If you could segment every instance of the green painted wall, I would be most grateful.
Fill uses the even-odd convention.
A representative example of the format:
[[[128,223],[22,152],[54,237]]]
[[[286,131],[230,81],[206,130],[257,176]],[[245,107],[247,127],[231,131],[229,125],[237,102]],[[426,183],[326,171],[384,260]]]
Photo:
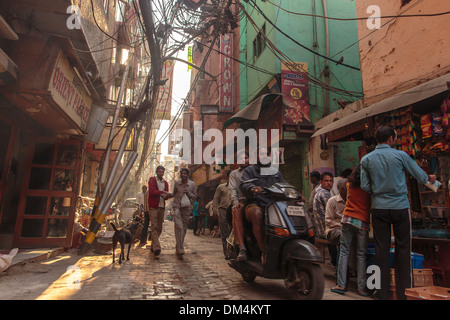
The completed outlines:
[[[281,72],[280,61],[280,56],[284,55],[290,60],[308,63],[310,75],[324,84],[325,80],[323,74],[325,63],[325,59],[314,54],[295,43],[273,27],[252,5],[252,0],[248,4],[243,2],[247,11],[258,28],[266,24],[266,33],[269,39],[281,53],[277,56],[267,45],[257,61],[253,62],[253,41],[256,37],[257,31],[251,22],[245,16],[241,22],[241,59],[250,64],[274,74]],[[272,22],[282,31],[306,47],[312,49],[325,56],[325,27],[324,18],[295,15],[284,11],[268,2],[256,1],[257,5]],[[343,55],[345,64],[359,68],[359,57],[357,25],[355,21],[346,21],[328,20],[330,58],[338,61]],[[241,92],[246,94],[241,94],[241,108],[245,107],[259,92],[273,76],[242,65],[245,70],[241,75]],[[361,92],[362,89],[360,71],[351,69],[333,62],[329,62],[330,78],[330,86],[345,90]],[[288,11],[309,14],[324,15],[322,0],[270,0],[275,4]],[[329,17],[352,18],[356,17],[355,4],[353,0],[327,1],[327,11]],[[325,90],[318,84],[310,83],[310,97],[312,122],[314,122],[323,117],[324,113],[323,107]],[[340,107],[334,99],[357,101],[361,96],[354,96],[339,92],[330,91],[330,114]]]
[[[309,88],[311,121],[314,123],[325,115],[332,113],[340,108],[336,100],[343,100],[352,102],[362,98],[362,88],[360,71],[329,61],[329,86],[336,88],[329,91],[329,113],[325,105],[325,96],[327,91],[323,88],[325,81],[324,72],[326,59],[315,54],[295,43],[281,32],[275,29],[267,19],[271,21],[282,31],[304,46],[324,56],[326,52],[325,19],[318,17],[291,14],[285,11],[324,16],[324,11],[322,0],[288,0],[254,1],[267,17],[263,17],[253,5],[253,0],[248,3],[241,1],[252,20],[249,20],[244,13],[241,22],[241,59],[256,68],[264,69],[266,73],[241,64],[240,90],[241,88],[240,108],[244,108],[272,78],[274,74],[282,73],[280,59],[286,59],[307,63],[311,79]],[[353,21],[332,20],[328,18],[329,44],[329,57],[337,61],[343,57],[343,63],[359,68],[359,53],[357,23]],[[348,167],[354,166],[358,160],[358,143],[350,143],[336,148],[335,159],[335,166],[338,173]],[[326,0],[327,11],[328,17],[351,18],[356,18],[355,0]],[[253,24],[260,30],[265,23],[266,29],[266,34],[276,49],[271,49],[268,44],[255,62],[253,58],[253,42],[258,32]],[[301,148],[303,155],[299,161],[299,165],[302,170],[307,160],[307,142],[302,142]],[[308,190],[304,194],[309,194],[309,179],[303,179],[303,190]],[[358,92],[359,94],[351,93],[347,91]]]

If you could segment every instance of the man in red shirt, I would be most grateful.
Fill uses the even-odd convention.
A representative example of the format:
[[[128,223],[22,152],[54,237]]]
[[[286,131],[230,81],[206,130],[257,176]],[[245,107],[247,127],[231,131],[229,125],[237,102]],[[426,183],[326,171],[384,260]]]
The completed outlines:
[[[165,207],[165,201],[169,196],[169,189],[167,181],[165,181],[163,177],[165,170],[164,166],[158,166],[156,169],[156,176],[151,177],[148,182],[148,201],[149,213],[151,225],[151,250],[156,258],[160,254],[161,250],[159,239],[162,229],[164,219]]]

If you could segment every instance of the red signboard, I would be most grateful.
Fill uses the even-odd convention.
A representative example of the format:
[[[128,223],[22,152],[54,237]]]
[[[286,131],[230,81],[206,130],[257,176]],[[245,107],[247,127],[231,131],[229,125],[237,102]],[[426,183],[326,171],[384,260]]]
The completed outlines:
[[[281,72],[282,90],[284,103],[283,110],[283,124],[298,124],[304,122],[310,122],[310,109],[309,100],[308,77],[308,65],[305,63],[281,61]]]
[[[222,52],[220,65],[221,67],[221,75],[220,98],[220,102],[219,111],[233,113],[233,61],[231,58],[233,55],[233,35],[230,33],[226,33],[228,34],[221,35],[220,42],[220,51]]]

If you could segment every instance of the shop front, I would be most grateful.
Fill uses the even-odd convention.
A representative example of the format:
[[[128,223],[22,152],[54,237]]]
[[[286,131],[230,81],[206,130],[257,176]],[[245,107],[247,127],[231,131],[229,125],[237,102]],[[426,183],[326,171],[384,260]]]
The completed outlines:
[[[38,38],[24,36],[21,40],[8,49],[8,54],[16,64],[20,72],[20,81],[1,88],[3,99],[1,104],[2,114],[0,121],[6,124],[8,143],[2,155],[2,184],[0,190],[0,236],[4,248],[17,247],[21,248],[42,247],[70,247],[71,243],[77,198],[80,194],[85,144],[83,137],[87,132],[86,128],[95,91],[81,75],[84,70],[74,51],[67,47],[67,40],[51,37],[45,40]]]
[[[408,193],[411,209],[413,245],[413,252],[424,255],[424,267],[433,269],[434,285],[450,287],[450,196],[449,192],[450,184],[450,91],[448,85],[450,81],[450,75],[436,79],[370,106],[330,124],[319,130],[313,135],[313,139],[326,138],[326,144],[354,140],[361,141],[359,152],[360,158],[374,149],[376,145],[374,134],[377,127],[381,125],[391,125],[396,129],[397,139],[393,148],[406,152],[428,174],[435,174],[441,185],[435,190],[419,184],[412,176],[407,175]]]

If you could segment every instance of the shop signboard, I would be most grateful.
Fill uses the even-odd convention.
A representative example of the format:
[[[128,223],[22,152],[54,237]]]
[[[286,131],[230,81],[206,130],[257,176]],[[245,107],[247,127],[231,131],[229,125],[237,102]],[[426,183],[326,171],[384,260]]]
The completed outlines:
[[[333,142],[353,134],[359,132],[366,130],[370,127],[371,127],[371,121],[369,118],[365,118],[347,125],[336,129],[328,133],[327,132],[328,141]]]
[[[222,53],[220,62],[221,78],[221,84],[219,89],[220,99],[219,112],[233,113],[233,61],[231,58],[233,55],[233,35],[230,33],[226,33],[228,34],[221,35],[220,42],[220,50],[223,54]]]
[[[309,88],[308,87],[308,63],[281,61],[281,90],[284,95],[283,98],[284,102],[283,109],[283,124],[292,124],[296,125],[300,123],[310,122]]]
[[[88,91],[83,82],[76,72],[74,68],[72,68],[68,60],[64,55],[62,51],[58,52],[57,60],[50,79],[48,89],[54,102],[65,112],[67,116],[77,124],[80,128],[84,130],[87,124],[90,110],[92,104],[92,100]]]

